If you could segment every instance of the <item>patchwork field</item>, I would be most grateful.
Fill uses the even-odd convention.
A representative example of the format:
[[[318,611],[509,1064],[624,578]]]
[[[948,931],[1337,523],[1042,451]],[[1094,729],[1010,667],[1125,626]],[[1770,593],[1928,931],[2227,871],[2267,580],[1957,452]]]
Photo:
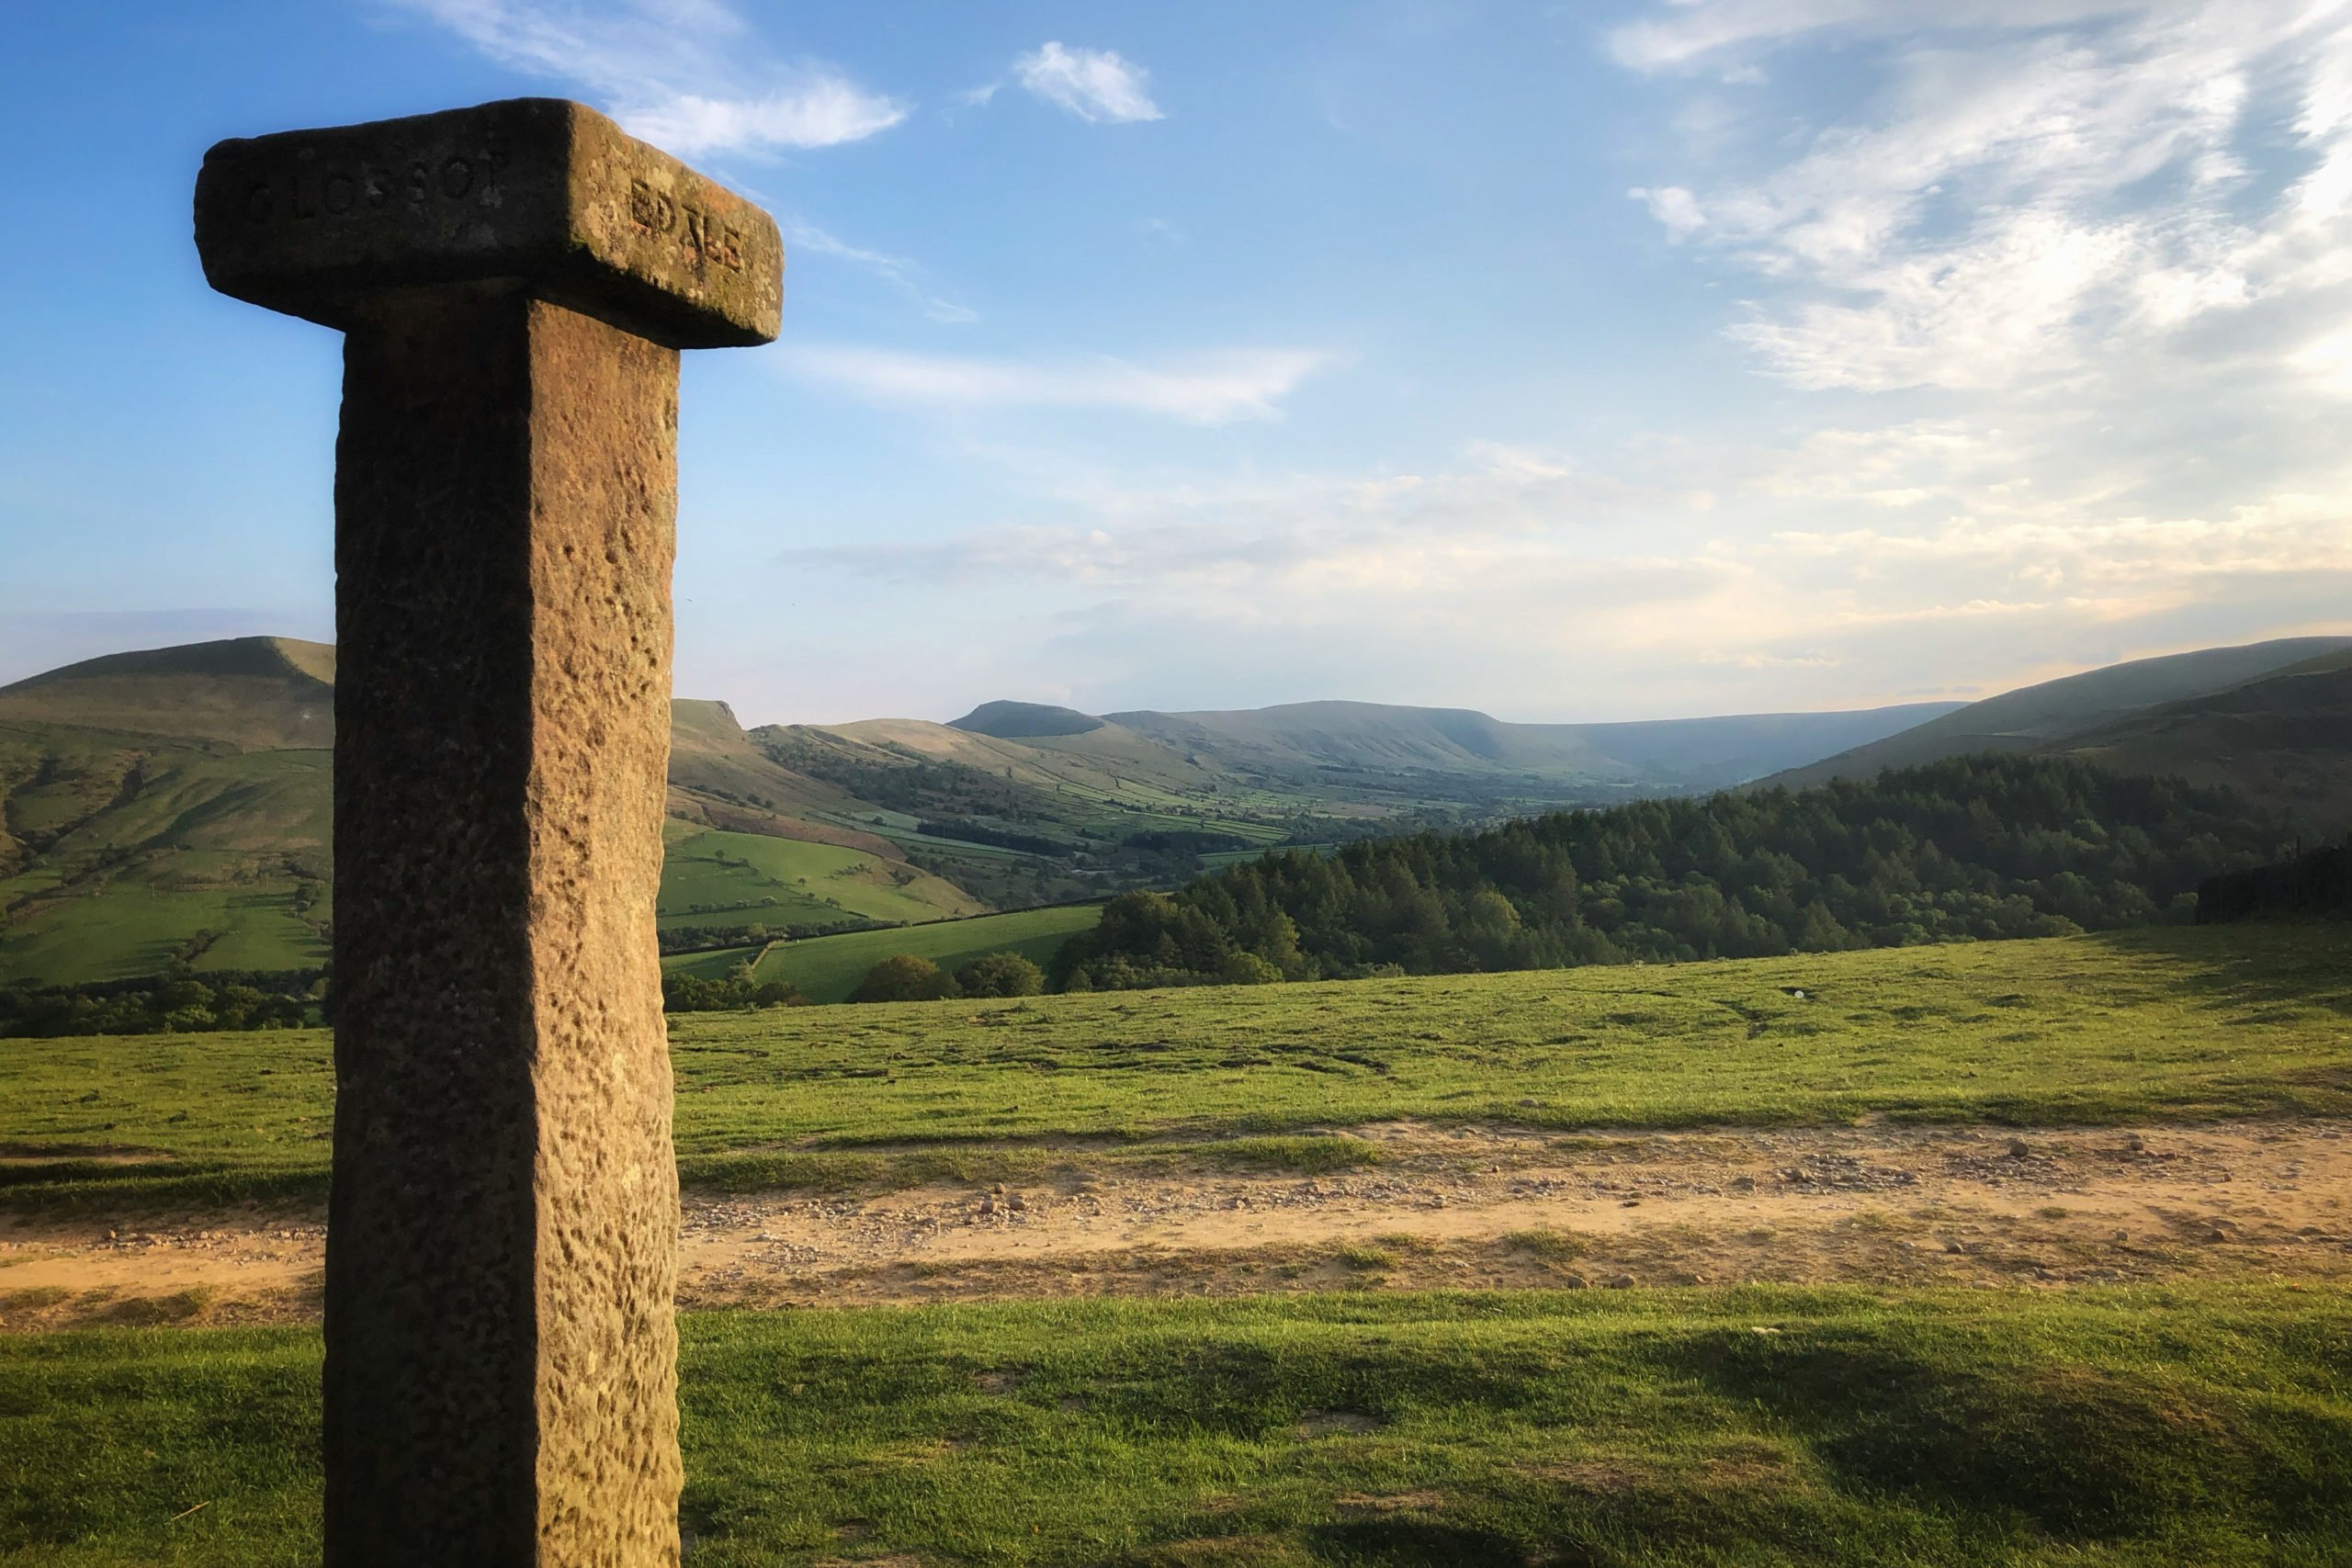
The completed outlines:
[[[663,931],[759,923],[776,929],[857,920],[904,922],[940,920],[977,913],[984,907],[955,886],[902,863],[889,862],[854,849],[752,834],[704,829],[673,821],[667,825],[658,919]]]
[[[672,1020],[686,1221],[683,1286],[692,1563],[2335,1563],[2352,1546],[2352,928],[2252,926],[1661,967],[686,1016]],[[0,1086],[0,1563],[291,1563],[315,1556],[315,1321],[331,1081],[318,1032],[12,1042]]]
[[[899,953],[913,953],[951,971],[984,953],[1011,950],[1044,965],[1068,938],[1099,924],[1101,906],[1089,904],[1024,910],[889,931],[855,932],[776,944],[769,949],[755,971],[759,980],[786,980],[820,1003],[843,1001],[876,962]]]

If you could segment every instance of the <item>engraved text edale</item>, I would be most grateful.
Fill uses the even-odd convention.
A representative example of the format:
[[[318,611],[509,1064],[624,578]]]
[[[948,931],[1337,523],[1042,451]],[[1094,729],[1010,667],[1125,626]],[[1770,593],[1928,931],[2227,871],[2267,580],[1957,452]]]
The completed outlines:
[[[736,272],[743,269],[742,237],[739,231],[727,226],[704,209],[682,206],[671,197],[642,179],[632,181],[628,200],[631,224],[646,234],[665,235],[681,231],[681,247],[699,259],[716,262]]]

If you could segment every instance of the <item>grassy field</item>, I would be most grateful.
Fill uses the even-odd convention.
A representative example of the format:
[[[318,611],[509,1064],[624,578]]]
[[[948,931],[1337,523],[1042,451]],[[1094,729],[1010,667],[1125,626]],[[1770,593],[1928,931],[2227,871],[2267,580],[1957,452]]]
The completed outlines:
[[[326,880],[328,751],[299,750],[240,753],[198,742],[145,742],[104,732],[0,723],[0,792],[7,830],[51,846],[0,877],[0,984],[98,981],[159,973],[200,931],[215,934],[194,962],[199,970],[304,968],[325,962],[323,922],[332,917]],[[297,906],[306,882],[318,896],[307,909]]]
[[[47,907],[0,935],[0,983],[72,984],[160,974],[200,931],[215,933],[193,963],[197,971],[315,969],[328,962],[329,945],[318,923],[332,917],[324,900],[306,911],[297,908],[294,878],[276,875],[247,882],[243,857],[221,857],[216,884],[168,886],[127,877]],[[194,877],[206,874],[203,855],[176,856],[175,874]]]
[[[983,953],[1004,951],[1020,953],[1043,965],[1070,935],[1091,929],[1100,921],[1100,906],[1083,905],[1011,912],[899,930],[846,933],[778,944],[769,949],[757,972],[760,980],[787,980],[816,1002],[842,1002],[874,964],[898,953],[913,953],[951,970]]]
[[[973,913],[982,907],[959,889],[935,876],[849,848],[742,833],[695,829],[673,822],[666,841],[659,913],[664,930],[704,924],[735,926],[756,922],[782,926],[856,919],[893,922],[927,921]]]
[[[889,1311],[705,1314],[683,1320],[685,1516],[697,1568],[829,1562],[1192,1565],[1585,1565],[1589,1568],[1968,1565],[2341,1564],[2352,1550],[2352,1306],[2340,1292],[2254,1286],[2047,1293],[1736,1290],[1258,1299],[1215,1303],[1048,1303]],[[99,1331],[0,1342],[0,1564],[288,1566],[317,1561],[316,1334],[296,1331]]]
[[[672,1020],[680,1167],[688,1184],[737,1190],[928,1179],[1066,1158],[1055,1142],[1077,1137],[1155,1151],[1244,1137],[1268,1161],[1327,1165],[1348,1156],[1346,1128],[1396,1118],[1558,1128],[1831,1123],[1875,1113],[1900,1122],[2040,1124],[2352,1111],[2352,927],[2253,925],[1737,962],[1295,986],[687,1015]],[[20,1157],[0,1172],[0,1204],[92,1206],[319,1195],[323,1186],[333,1085],[322,1032],[9,1041],[0,1087],[0,1136]]]

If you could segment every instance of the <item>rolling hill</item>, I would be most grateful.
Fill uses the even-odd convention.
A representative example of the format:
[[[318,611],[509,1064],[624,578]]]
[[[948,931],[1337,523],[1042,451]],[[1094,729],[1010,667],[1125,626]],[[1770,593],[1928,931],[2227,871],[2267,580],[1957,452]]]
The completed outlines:
[[[203,972],[306,970],[326,962],[333,913],[332,780],[334,649],[293,639],[255,637],[119,655],[81,662],[0,689],[0,984],[103,981],[153,975],[177,961]],[[989,907],[965,889],[912,865],[891,840],[854,826],[865,803],[781,766],[752,744],[723,703],[674,705],[669,847],[660,919],[666,943],[760,925],[783,933],[959,917]]]
[[[1238,711],[1173,713],[1136,712],[1105,715],[1108,721],[1194,752],[1211,752],[1233,763],[1281,770],[1358,770],[1481,774],[1521,773],[1637,788],[1708,789],[1725,787],[1838,750],[1895,735],[1955,711],[1962,705],[1933,702],[1848,712],[1788,714],[1598,724],[1521,724],[1500,721],[1476,710],[1408,707],[1354,702],[1317,702]]]
[[[2199,784],[2230,785],[2258,803],[2280,811],[2318,834],[2352,832],[2352,649],[2346,649],[2207,694],[2142,710],[2043,749],[2132,773],[2177,774]]]
[[[2293,668],[2352,652],[2352,637],[2301,637],[2139,660],[2027,687],[1981,701],[1905,730],[1808,764],[1791,766],[1762,782],[1799,789],[1837,777],[1864,778],[1891,768],[1909,767],[1974,752],[2000,750],[2035,752],[2070,750],[2073,743],[2118,726],[2128,729],[2135,717],[2163,706],[2215,696]],[[2178,760],[2189,757],[2185,744],[2171,752]]]
[[[0,721],[40,723],[221,742],[245,750],[331,747],[335,652],[331,646],[282,637],[254,637],[105,656],[64,667],[0,688]]]
[[[1084,713],[1050,705],[993,701],[949,724],[901,719],[745,728],[725,702],[681,699],[673,705],[668,856],[660,915],[665,950],[678,952],[1097,897],[1130,886],[1169,885],[1279,844],[1316,846],[1407,830],[1476,826],[1540,811],[1707,791],[1767,775],[1794,779],[1973,750],[2066,750],[2112,765],[2232,783],[2317,825],[2343,825],[2352,774],[2344,738],[2352,638],[2316,638],[2140,661],[1972,705],[1587,725],[1508,723],[1476,711],[1328,701],[1242,711]],[[333,915],[331,802],[334,649],[289,638],[253,637],[93,659],[0,688],[0,984],[132,977],[183,961],[199,969],[302,969],[324,961]]]

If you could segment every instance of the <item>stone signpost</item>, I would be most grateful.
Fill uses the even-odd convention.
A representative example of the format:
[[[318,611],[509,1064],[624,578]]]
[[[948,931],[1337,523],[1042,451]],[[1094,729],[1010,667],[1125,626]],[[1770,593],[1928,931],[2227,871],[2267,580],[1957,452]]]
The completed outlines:
[[[767,215],[578,104],[525,99],[406,119],[221,142],[208,153],[196,189],[197,245],[213,288],[345,332],[345,380],[335,479],[338,670],[334,768],[336,1105],[325,1299],[325,1559],[332,1565],[670,1564],[679,1554],[673,1294],[678,1211],[654,919],[669,735],[678,350],[769,342],[781,310],[782,245]]]

